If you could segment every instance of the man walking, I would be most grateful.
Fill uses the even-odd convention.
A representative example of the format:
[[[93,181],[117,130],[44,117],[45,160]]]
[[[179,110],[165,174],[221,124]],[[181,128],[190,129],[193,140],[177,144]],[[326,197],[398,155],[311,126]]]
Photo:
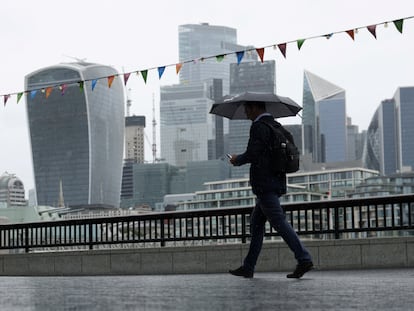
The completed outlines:
[[[271,166],[271,159],[268,148],[272,138],[272,131],[270,127],[264,123],[277,127],[282,126],[276,122],[271,114],[266,112],[265,104],[261,102],[249,102],[244,105],[245,112],[247,116],[252,122],[249,140],[246,151],[242,154],[238,155],[231,155],[230,161],[233,165],[238,166],[248,163],[251,163],[250,172],[250,182],[253,192],[257,198],[256,204],[251,215],[251,240],[248,254],[245,258],[242,266],[234,270],[228,270],[231,274],[248,278],[252,278],[254,273],[256,263],[262,247],[264,235],[265,223],[267,219],[271,225],[280,235],[287,244],[294,254],[297,261],[296,269],[286,277],[290,278],[301,278],[304,274],[312,269],[313,265],[311,256],[302,244],[296,233],[286,219],[280,204],[279,197],[286,193],[286,175],[283,173],[274,173]]]

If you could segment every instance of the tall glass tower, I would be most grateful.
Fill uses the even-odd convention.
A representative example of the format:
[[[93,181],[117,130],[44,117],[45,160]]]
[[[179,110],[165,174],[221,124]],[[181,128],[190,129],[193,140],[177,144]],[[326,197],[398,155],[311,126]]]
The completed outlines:
[[[414,170],[414,121],[414,87],[399,87],[395,93],[394,98],[396,106],[397,120],[398,146],[398,166],[400,171]],[[388,146],[384,146],[385,149]]]
[[[91,80],[118,74],[114,68],[97,64],[80,62],[76,63],[61,64],[41,69],[25,76],[25,86],[27,90],[40,90],[54,85],[52,92],[46,99],[46,92],[30,92],[26,94],[27,111],[37,200],[37,204],[44,205],[56,206],[62,193],[67,206],[87,205],[105,205],[118,207],[120,199],[124,134],[124,94],[122,82],[119,78],[115,78],[109,89],[107,79],[98,79],[93,90]],[[76,82],[88,80],[84,83],[83,88]]]
[[[347,160],[347,134],[345,90],[305,70],[304,75],[303,98],[303,117],[302,121],[304,133],[304,147],[305,153],[310,153],[314,162],[338,162]]]
[[[209,25],[208,23],[203,23],[199,24],[188,24],[179,26],[179,58],[180,62],[191,60],[200,60],[192,64],[187,64],[183,66],[180,72],[180,84],[186,83],[199,82],[214,78],[223,80],[223,95],[229,94],[229,64],[236,61],[236,57],[225,57],[220,63],[214,58],[202,60],[199,58],[217,55],[221,53],[234,52],[240,48],[237,44],[237,33],[236,29],[224,26]]]
[[[377,170],[386,175],[392,174],[396,172],[398,163],[397,159],[398,141],[397,127],[395,103],[395,99],[388,99],[382,101],[374,114],[368,127],[366,145],[364,151],[364,161],[367,168]]]

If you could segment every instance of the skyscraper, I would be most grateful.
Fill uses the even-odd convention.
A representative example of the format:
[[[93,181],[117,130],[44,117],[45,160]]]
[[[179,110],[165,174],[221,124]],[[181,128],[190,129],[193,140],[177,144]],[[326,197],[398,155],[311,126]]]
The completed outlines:
[[[400,171],[414,170],[414,121],[414,87],[399,87],[395,93],[394,98],[396,106],[397,122],[398,144],[398,167]],[[385,149],[388,146],[384,146]]]
[[[304,133],[304,147],[305,153],[310,153],[314,162],[338,162],[347,160],[347,136],[346,113],[345,90],[305,70],[304,75],[303,98],[303,117],[302,121]]]
[[[182,84],[162,87],[160,95],[161,99],[160,103],[161,157],[170,164],[180,167],[185,167],[187,162],[208,160],[208,141],[214,137],[213,132],[213,116],[208,113],[213,101],[209,97],[211,82],[194,82],[190,84]]]
[[[252,92],[276,93],[275,60],[262,62],[258,61],[256,56],[256,60],[242,62],[239,64],[233,62],[230,66],[230,94],[232,95],[250,91]],[[239,154],[244,152],[249,138],[249,131],[251,124],[251,120],[229,120],[229,136],[228,140],[230,154]],[[249,165],[237,167],[232,167],[232,177],[235,178],[243,177],[247,175],[249,170]]]
[[[61,90],[55,87],[47,98],[43,92],[28,92],[26,96],[28,121],[29,127],[37,201],[38,205],[50,205],[55,206],[58,202],[61,183],[65,203],[70,206],[96,204],[119,206],[121,182],[124,134],[124,94],[122,82],[119,78],[115,78],[110,88],[105,78],[97,80],[93,90],[92,85],[94,79],[118,74],[114,68],[102,65],[82,62],[62,64],[41,69],[27,75],[25,79],[26,90],[38,90],[53,86],[60,86]],[[81,88],[78,81],[85,81]]]
[[[364,152],[364,160],[366,167],[372,169],[380,171],[381,174],[386,175],[394,173],[398,170],[398,141],[397,124],[395,100],[393,99],[386,99],[388,100],[383,100],[375,112],[368,127],[366,144]]]
[[[127,116],[125,119],[125,158],[130,160],[134,163],[144,163],[144,138],[145,120],[145,116]]]
[[[236,29],[224,26],[209,25],[208,23],[202,23],[200,24],[188,24],[179,26],[179,58],[180,62],[191,60],[198,60],[194,63],[183,66],[179,73],[180,80],[180,84],[186,83],[199,82],[214,78],[223,80],[223,94],[229,94],[229,64],[237,60],[226,56],[220,63],[214,58],[200,60],[200,58],[217,55],[221,53],[235,52],[239,47],[237,44],[237,33]]]

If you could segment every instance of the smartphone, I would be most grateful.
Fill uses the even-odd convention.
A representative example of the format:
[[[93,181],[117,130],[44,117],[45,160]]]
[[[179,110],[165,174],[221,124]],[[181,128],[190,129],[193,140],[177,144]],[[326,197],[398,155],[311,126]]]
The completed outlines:
[[[231,154],[227,154],[227,156],[230,160],[232,157],[232,155]]]

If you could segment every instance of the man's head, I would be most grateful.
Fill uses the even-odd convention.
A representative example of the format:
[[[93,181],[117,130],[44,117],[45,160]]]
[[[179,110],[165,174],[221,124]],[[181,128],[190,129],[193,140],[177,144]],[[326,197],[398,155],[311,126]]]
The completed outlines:
[[[247,118],[253,121],[261,114],[265,112],[266,112],[266,107],[264,102],[249,102],[244,104],[244,107]]]

